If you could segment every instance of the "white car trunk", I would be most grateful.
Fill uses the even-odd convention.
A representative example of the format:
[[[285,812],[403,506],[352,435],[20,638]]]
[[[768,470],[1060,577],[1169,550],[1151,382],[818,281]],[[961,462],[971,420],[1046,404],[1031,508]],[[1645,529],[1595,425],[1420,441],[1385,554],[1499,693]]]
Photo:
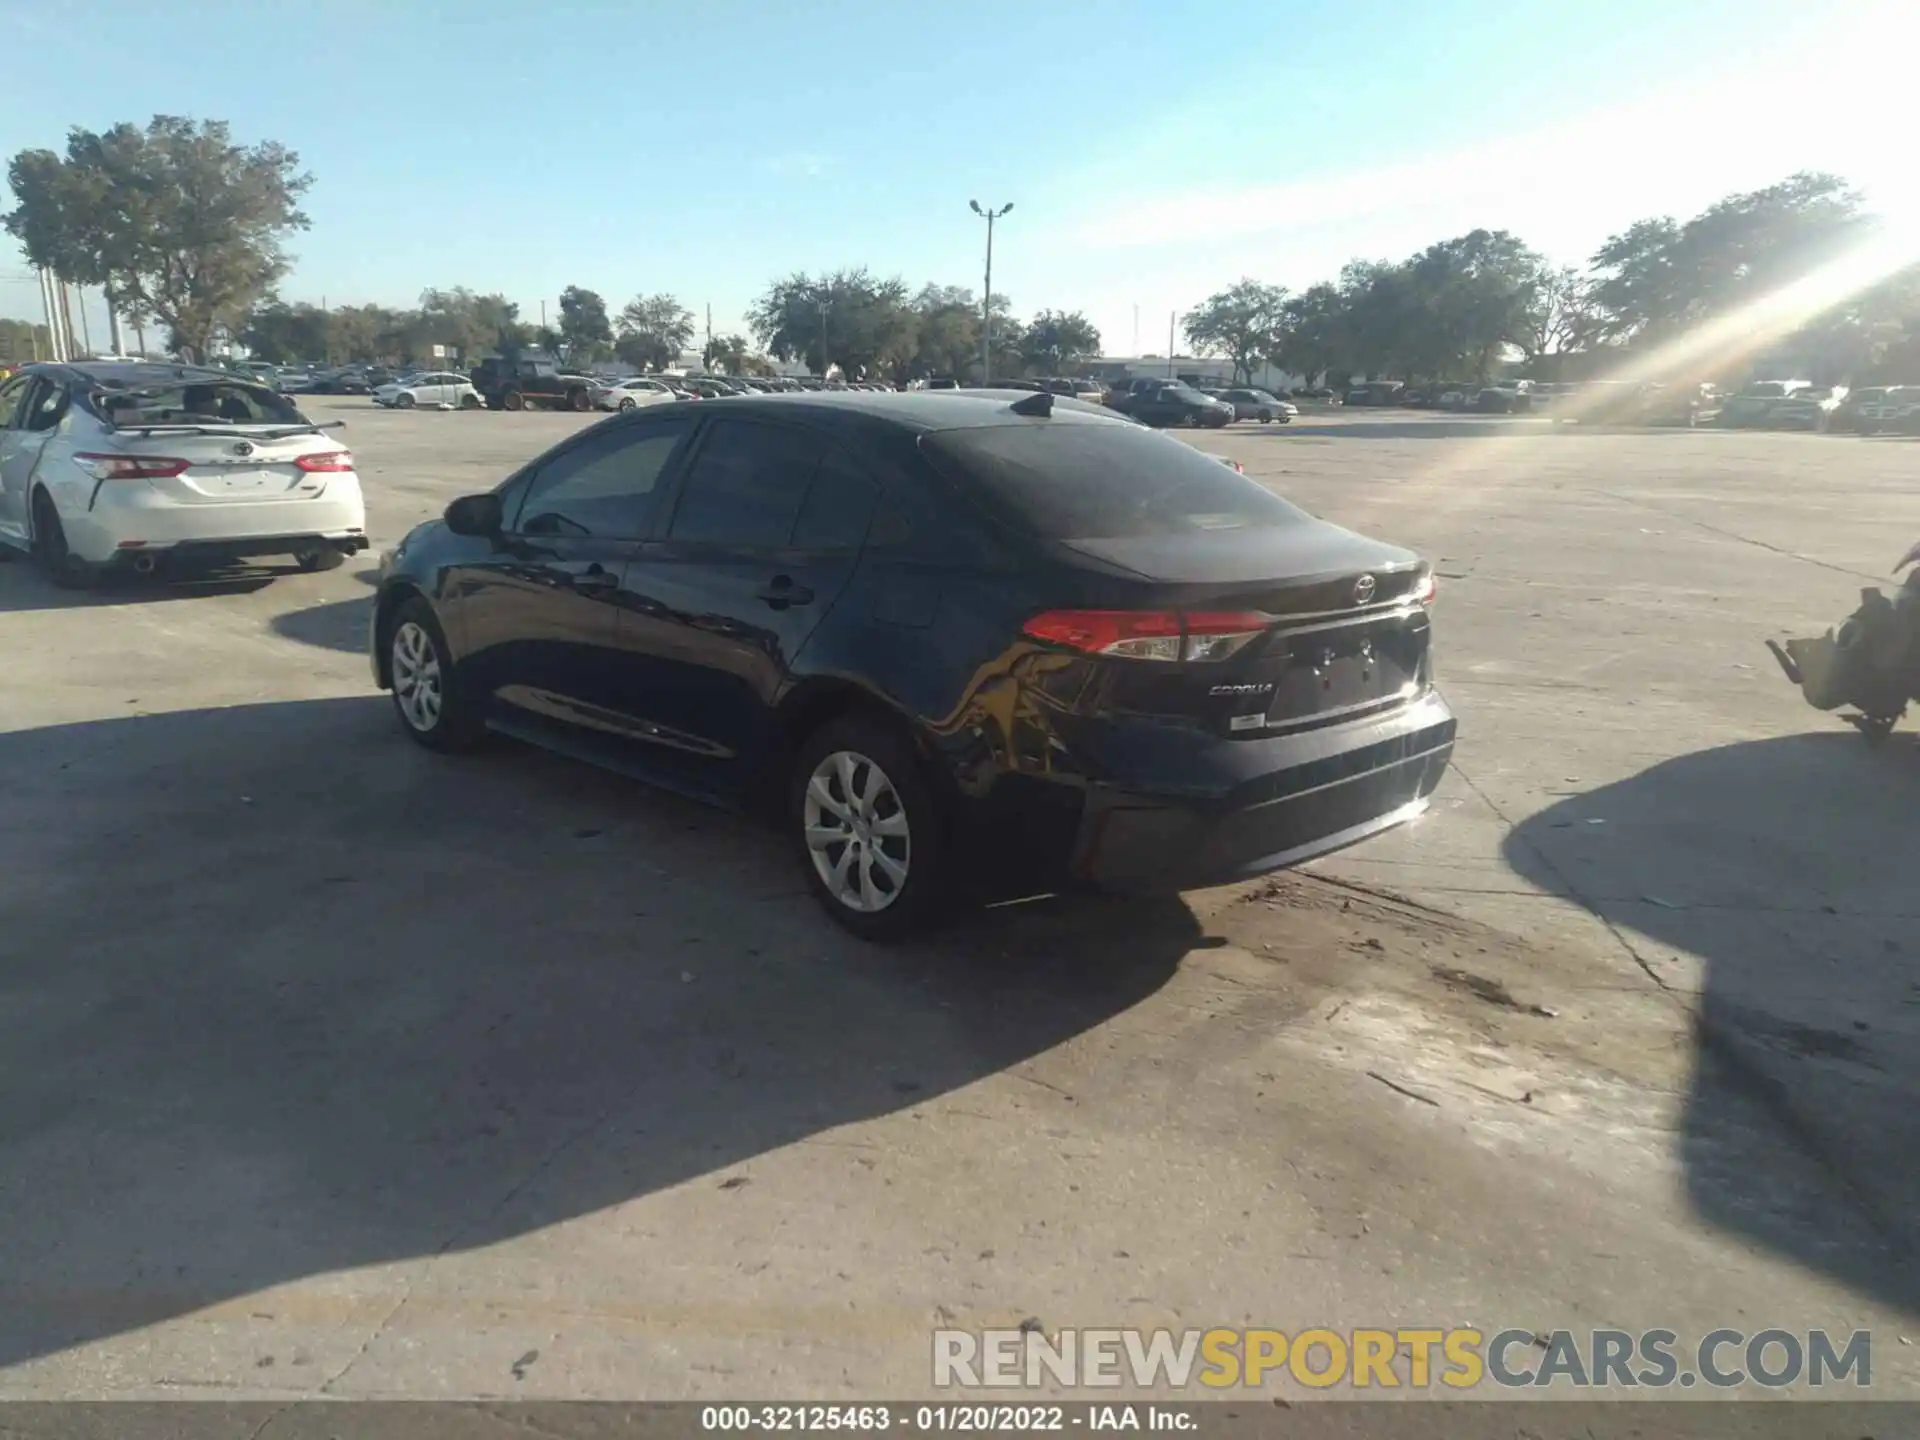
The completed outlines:
[[[131,458],[184,460],[186,466],[176,475],[147,477],[146,482],[177,503],[198,505],[313,500],[324,494],[331,479],[350,470],[351,456],[339,442],[312,432],[287,435],[283,425],[236,425],[208,433],[165,430],[122,432],[117,450]]]

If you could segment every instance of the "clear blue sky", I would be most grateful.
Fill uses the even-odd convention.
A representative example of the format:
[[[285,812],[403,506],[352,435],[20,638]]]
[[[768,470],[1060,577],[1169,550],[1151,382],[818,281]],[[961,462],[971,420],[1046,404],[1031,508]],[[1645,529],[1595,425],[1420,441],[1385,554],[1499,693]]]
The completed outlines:
[[[1136,305],[1143,349],[1163,349],[1168,315],[1247,273],[1299,287],[1331,273],[1349,255],[1396,256],[1477,224],[1505,226],[1570,261],[1640,214],[1682,211],[1812,163],[1850,175],[1879,207],[1910,214],[1919,177],[1905,104],[1920,26],[1916,0],[1626,0],[1304,5],[1238,0],[1189,5],[1122,0],[1053,5],[844,0],[506,0],[150,1],[125,25],[114,3],[56,13],[38,0],[0,0],[0,153],[63,144],[66,130],[171,112],[230,121],[239,137],[288,143],[315,177],[288,298],[405,304],[436,284],[504,291],[533,316],[568,283],[599,289],[615,307],[638,291],[670,290],[725,332],[775,275],[862,263],[881,273],[979,287],[983,230],[966,201],[1017,204],[997,231],[995,284],[1022,314],[1044,305],[1087,310],[1116,353],[1132,348]],[[0,314],[38,310],[21,258],[0,247]]]

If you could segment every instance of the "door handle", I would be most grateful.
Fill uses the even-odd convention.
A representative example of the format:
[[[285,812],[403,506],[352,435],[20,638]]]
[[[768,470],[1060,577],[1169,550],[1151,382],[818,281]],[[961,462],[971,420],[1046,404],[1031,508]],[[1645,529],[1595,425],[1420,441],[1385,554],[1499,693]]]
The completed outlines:
[[[814,598],[814,593],[810,588],[795,584],[789,576],[778,574],[756,592],[757,598],[776,608],[782,608],[789,605],[805,605]]]
[[[608,590],[618,587],[618,576],[596,564],[585,571],[571,577],[571,589],[588,592]]]

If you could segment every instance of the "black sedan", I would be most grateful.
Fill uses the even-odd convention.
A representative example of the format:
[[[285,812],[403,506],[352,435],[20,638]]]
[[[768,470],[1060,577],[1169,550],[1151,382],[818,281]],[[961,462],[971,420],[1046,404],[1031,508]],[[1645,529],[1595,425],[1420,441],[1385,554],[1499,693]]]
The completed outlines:
[[[1077,884],[1124,891],[1177,890],[1257,875],[1368,837],[1418,813],[1444,773],[1456,722],[1433,683],[1429,654],[1432,570],[1413,553],[1328,525],[1181,441],[1052,398],[850,392],[660,405],[613,417],[562,442],[489,492],[459,499],[383,557],[370,640],[373,671],[409,736],[433,750],[463,749],[496,730],[722,805],[763,808],[785,826],[809,882],[833,918],[869,939],[904,934],[957,894],[1043,893]]]

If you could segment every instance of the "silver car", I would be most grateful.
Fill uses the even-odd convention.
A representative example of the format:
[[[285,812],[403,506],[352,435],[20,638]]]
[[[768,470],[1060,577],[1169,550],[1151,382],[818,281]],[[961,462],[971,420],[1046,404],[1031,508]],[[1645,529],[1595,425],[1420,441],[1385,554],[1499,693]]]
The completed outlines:
[[[662,380],[645,375],[599,384],[593,393],[597,407],[604,410],[629,411],[645,406],[670,403],[680,397],[679,393]]]

